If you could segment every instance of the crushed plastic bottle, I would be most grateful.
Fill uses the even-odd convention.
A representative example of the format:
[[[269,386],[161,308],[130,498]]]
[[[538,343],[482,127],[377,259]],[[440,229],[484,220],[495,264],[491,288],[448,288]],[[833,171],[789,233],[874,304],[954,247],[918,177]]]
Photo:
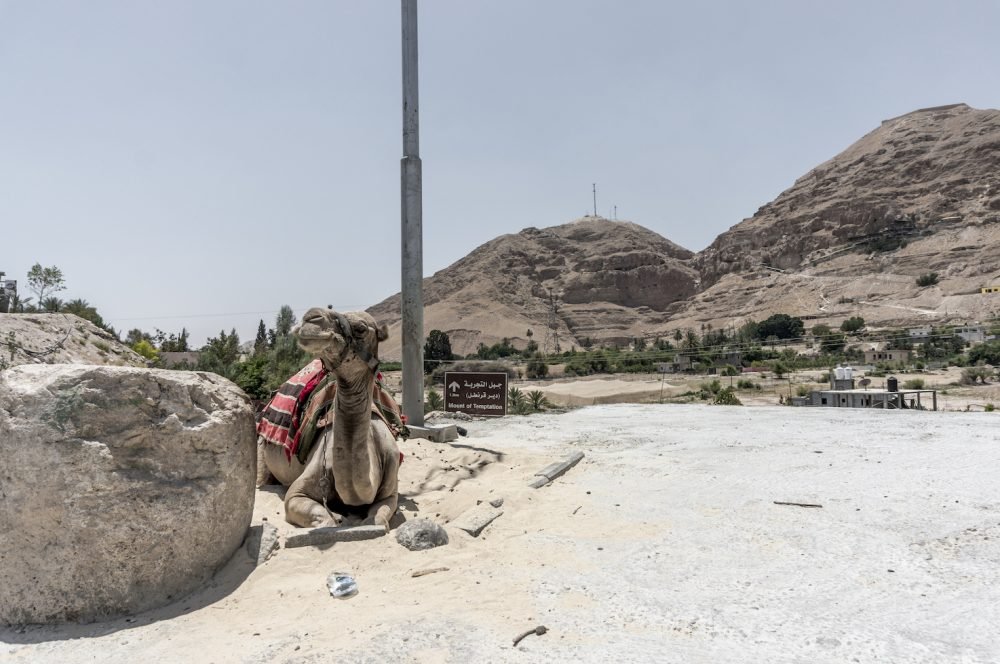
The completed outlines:
[[[331,595],[334,597],[343,599],[353,596],[358,593],[358,587],[356,582],[350,574],[342,572],[332,572],[327,579],[327,585]]]

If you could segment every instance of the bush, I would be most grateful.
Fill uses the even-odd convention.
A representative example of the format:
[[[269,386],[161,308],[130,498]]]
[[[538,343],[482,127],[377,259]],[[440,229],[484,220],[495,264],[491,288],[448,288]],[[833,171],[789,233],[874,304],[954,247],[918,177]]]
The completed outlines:
[[[443,410],[445,406],[442,395],[432,388],[427,393],[424,405],[424,410],[425,414],[430,412]]]
[[[925,380],[918,378],[904,381],[902,385],[902,389],[924,389],[925,385]]]
[[[979,382],[986,384],[990,375],[990,371],[984,367],[980,366],[977,366],[964,369],[961,376],[961,384],[973,385]]]
[[[996,409],[993,403],[987,403],[984,408],[985,412],[992,412]]]
[[[547,376],[548,372],[548,365],[541,359],[536,358],[528,361],[526,368],[526,374],[527,378],[532,379],[543,378]]]
[[[732,387],[719,391],[715,398],[713,403],[716,405],[742,406],[742,403],[735,393]]]
[[[721,383],[717,378],[710,383],[702,383],[700,386],[701,391],[713,395],[719,394],[722,389]]]
[[[750,379],[739,379],[737,382],[737,389],[760,389],[760,385],[752,380]]]
[[[930,273],[926,273],[922,275],[917,278],[916,283],[919,287],[926,287],[930,286],[935,285],[939,282],[939,275],[935,271]]]

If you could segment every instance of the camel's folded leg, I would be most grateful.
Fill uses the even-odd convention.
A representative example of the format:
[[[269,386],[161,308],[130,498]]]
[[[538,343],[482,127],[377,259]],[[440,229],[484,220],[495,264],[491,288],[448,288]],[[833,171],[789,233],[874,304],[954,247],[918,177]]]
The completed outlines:
[[[300,527],[316,527],[339,526],[343,520],[342,516],[331,511],[322,503],[312,498],[304,490],[301,476],[289,488],[286,494],[284,503],[285,507],[285,517],[287,522]]]
[[[384,527],[387,532],[389,531],[389,521],[396,512],[398,499],[398,494],[394,492],[393,494],[372,504],[368,511],[368,516],[365,522]]]

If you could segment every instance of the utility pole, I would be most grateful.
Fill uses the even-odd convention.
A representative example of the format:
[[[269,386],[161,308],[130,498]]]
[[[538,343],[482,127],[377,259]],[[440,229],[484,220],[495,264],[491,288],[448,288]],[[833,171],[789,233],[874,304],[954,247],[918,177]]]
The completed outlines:
[[[402,49],[403,137],[403,156],[401,160],[401,283],[402,368],[403,412],[409,424],[423,426],[423,311],[422,288],[422,170],[419,152],[418,55],[417,26],[417,0],[401,0]]]
[[[597,213],[596,192],[596,183],[593,183],[593,206],[594,216],[597,217]]]

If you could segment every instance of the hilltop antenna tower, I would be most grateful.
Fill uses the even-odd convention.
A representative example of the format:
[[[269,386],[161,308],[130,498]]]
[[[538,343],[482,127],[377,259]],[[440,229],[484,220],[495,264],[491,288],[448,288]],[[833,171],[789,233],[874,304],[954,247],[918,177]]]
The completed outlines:
[[[596,192],[596,183],[593,183],[593,213],[595,217],[598,217],[597,213]]]
[[[546,327],[546,336],[543,345],[543,352],[547,355],[561,352],[557,331],[559,326],[559,322],[558,309],[559,305],[558,298],[558,293],[554,293],[551,289],[548,289],[549,297],[549,306],[548,319]]]

